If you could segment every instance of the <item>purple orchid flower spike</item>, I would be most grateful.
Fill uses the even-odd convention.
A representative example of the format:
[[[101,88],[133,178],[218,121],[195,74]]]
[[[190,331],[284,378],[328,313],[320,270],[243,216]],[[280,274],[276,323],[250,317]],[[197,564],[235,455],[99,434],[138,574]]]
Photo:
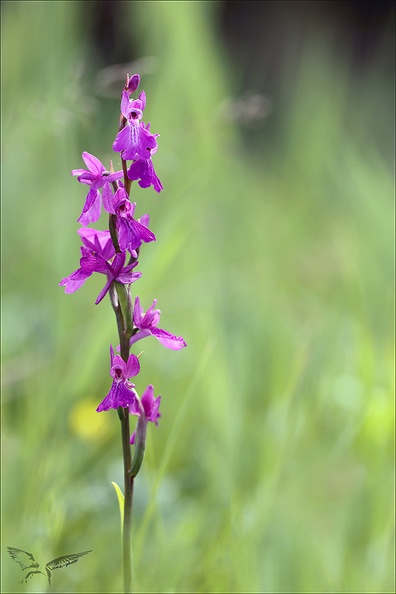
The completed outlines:
[[[164,330],[156,327],[160,320],[161,311],[154,308],[158,300],[154,300],[152,305],[145,314],[142,309],[138,295],[135,299],[133,316],[135,328],[138,328],[138,332],[131,337],[130,345],[147,336],[152,335],[164,346],[173,350],[179,350],[187,346],[186,343],[182,337],[178,337]]]
[[[110,374],[113,379],[113,382],[110,391],[97,408],[97,412],[107,411],[112,408],[116,409],[120,407],[125,408],[129,408],[130,411],[139,410],[134,384],[129,381],[129,378],[136,376],[140,370],[140,364],[137,356],[133,354],[129,355],[128,359],[125,363],[121,356],[115,354],[112,345],[110,345]]]
[[[124,478],[124,491],[122,515],[122,542],[123,592],[131,592],[132,579],[131,546],[131,523],[133,507],[133,482],[140,470],[144,458],[148,423],[159,424],[161,396],[155,397],[153,385],[149,384],[140,398],[132,381],[140,371],[140,355],[130,354],[131,345],[148,336],[153,336],[165,347],[172,350],[180,350],[187,346],[183,338],[159,328],[161,312],[157,308],[155,299],[147,311],[143,311],[137,296],[132,310],[132,284],[143,275],[139,272],[135,272],[142,244],[156,241],[156,237],[149,227],[150,218],[147,213],[135,219],[136,202],[131,202],[130,193],[132,188],[138,198],[140,188],[153,187],[157,194],[163,190],[162,184],[154,169],[153,156],[158,148],[158,134],[150,131],[150,123],[145,123],[146,94],[142,90],[139,95],[140,75],[127,76],[121,95],[120,112],[117,117],[118,129],[112,146],[122,164],[122,171],[115,172],[110,162],[109,172],[98,158],[87,152],[81,153],[86,169],[74,169],[71,173],[86,187],[85,203],[78,221],[83,226],[78,232],[81,239],[79,268],[60,281],[66,293],[73,293],[83,286],[86,280],[96,272],[105,276],[104,286],[94,302],[99,304],[110,292],[110,304],[115,314],[119,341],[116,353],[110,344],[110,365],[111,387],[96,409],[98,413],[116,408],[121,425]],[[106,231],[89,228],[89,224],[98,220],[103,210],[108,214],[108,226]],[[130,414],[137,417],[136,429],[130,439]],[[113,482],[118,493],[120,488]]]
[[[141,416],[142,411],[141,411],[142,408],[143,410],[147,421],[155,423],[156,426],[158,426],[158,419],[162,416],[159,412],[159,408],[161,400],[161,396],[154,398],[154,387],[150,383],[147,387],[142,396],[141,401],[141,409],[134,402],[129,408],[129,412],[133,415],[137,416]],[[135,442],[136,432],[134,432],[131,437],[130,442],[132,445]]]
[[[78,220],[81,224],[85,226],[92,222],[97,221],[100,215],[101,207],[100,193],[99,189],[123,177],[123,171],[119,171],[111,174],[105,168],[101,161],[91,154],[87,152],[83,152],[82,157],[89,170],[81,169],[72,170],[72,175],[77,176],[78,181],[90,186],[82,212]]]
[[[124,267],[126,256],[126,252],[116,253],[111,239],[109,231],[99,231],[91,228],[89,229],[81,228],[78,231],[84,244],[81,248],[82,257],[80,260],[80,268],[75,271],[70,275],[62,280],[59,285],[65,287],[65,293],[69,294],[77,291],[94,272],[105,274],[107,277],[107,282],[94,303],[97,304],[102,300],[109,290],[111,283],[115,280],[123,284],[131,284],[141,277],[141,272],[131,272],[137,266],[138,261]]]
[[[119,245],[121,250],[129,250],[133,256],[144,241],[146,243],[157,240],[154,234],[148,227],[148,215],[144,215],[140,221],[133,218],[136,203],[131,203],[123,185],[120,181],[118,190],[113,194],[111,187],[103,188],[103,204],[106,211],[117,216],[117,226]]]

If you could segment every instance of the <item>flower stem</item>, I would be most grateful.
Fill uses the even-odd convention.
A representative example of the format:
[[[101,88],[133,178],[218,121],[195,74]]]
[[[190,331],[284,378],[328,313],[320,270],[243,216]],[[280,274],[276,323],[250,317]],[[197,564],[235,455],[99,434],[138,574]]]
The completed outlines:
[[[122,555],[124,594],[132,592],[132,566],[131,559],[132,555],[131,542],[132,513],[134,477],[130,476],[130,470],[132,463],[132,458],[130,440],[129,409],[120,407],[117,409],[121,424],[121,434],[123,455],[124,473],[124,515],[122,535]],[[131,299],[129,289],[118,283],[113,283],[109,291],[111,303],[116,316],[120,344],[121,356],[125,362],[128,360],[129,352],[129,343],[132,331],[131,311]]]
[[[127,174],[127,164],[125,160],[123,158],[122,161],[122,166],[124,174],[124,187],[129,197],[130,192],[131,184],[132,183]]]
[[[123,454],[124,472],[124,517],[122,539],[122,549],[124,592],[126,594],[132,592],[132,574],[131,559],[132,555],[131,540],[132,518],[133,493],[134,477],[131,477],[130,472],[132,461],[130,438],[130,431],[129,412],[128,408],[123,408],[119,407],[118,412],[121,423],[121,433]],[[130,332],[125,331],[121,323],[118,323],[121,353],[122,358],[126,361],[128,360],[129,348]],[[116,310],[117,323],[119,322],[118,318]],[[125,320],[125,314],[121,319]]]
[[[132,462],[130,442],[130,436],[129,413],[128,409],[119,408],[118,411],[121,422],[121,430],[124,465],[124,517],[122,541],[122,547],[124,594],[130,593],[132,590],[131,543],[132,510],[134,481],[129,472]]]

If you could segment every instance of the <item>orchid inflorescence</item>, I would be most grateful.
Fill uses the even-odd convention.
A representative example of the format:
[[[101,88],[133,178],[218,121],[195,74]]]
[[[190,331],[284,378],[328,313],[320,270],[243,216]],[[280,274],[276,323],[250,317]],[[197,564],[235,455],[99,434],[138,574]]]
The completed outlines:
[[[97,408],[98,412],[114,409],[127,409],[131,415],[138,415],[146,426],[148,420],[158,425],[160,397],[155,398],[153,386],[149,384],[140,399],[130,378],[134,377],[141,371],[138,356],[129,353],[130,347],[143,338],[153,336],[164,346],[173,350],[183,349],[186,345],[182,337],[178,337],[158,327],[161,311],[155,308],[156,299],[145,313],[141,306],[139,296],[135,297],[133,307],[130,291],[131,285],[143,276],[136,269],[142,244],[157,240],[154,234],[149,228],[149,215],[145,214],[139,218],[134,218],[136,203],[131,202],[129,196],[132,182],[136,180],[141,188],[153,187],[158,194],[163,188],[152,163],[152,157],[158,149],[157,134],[150,133],[150,123],[146,124],[142,121],[147,96],[143,90],[136,100],[130,97],[139,88],[140,76],[135,74],[127,79],[122,94],[119,130],[113,143],[113,150],[121,155],[122,170],[114,171],[111,163],[109,172],[98,158],[86,151],[81,155],[88,169],[73,169],[72,174],[79,182],[90,187],[78,222],[83,226],[78,231],[82,241],[80,267],[58,284],[65,287],[65,293],[72,293],[79,289],[93,273],[101,273],[106,277],[106,281],[95,302],[100,303],[108,292],[114,310],[116,314],[121,345],[121,355],[115,353],[114,348],[110,344],[110,374],[113,380],[110,390]],[[102,208],[109,214],[109,230],[98,230],[87,226],[99,219]],[[130,439],[133,444],[136,438],[134,433]]]
[[[78,232],[82,241],[80,267],[59,283],[67,293],[76,292],[93,273],[104,274],[106,281],[95,302],[99,304],[108,293],[116,317],[119,345],[116,349],[110,344],[110,373],[112,384],[108,393],[98,406],[97,413],[116,408],[121,424],[121,429],[124,470],[124,494],[120,497],[120,488],[114,483],[119,501],[122,525],[124,592],[130,592],[132,585],[131,540],[132,512],[134,481],[143,461],[148,423],[158,424],[161,396],[155,397],[153,385],[149,383],[140,398],[131,379],[140,373],[140,356],[130,352],[135,343],[149,336],[153,336],[164,346],[173,350],[180,350],[186,346],[184,339],[176,336],[159,327],[161,311],[156,308],[156,299],[145,312],[137,295],[133,301],[130,288],[143,274],[136,269],[142,244],[156,241],[156,237],[149,227],[149,215],[145,214],[137,219],[135,215],[136,204],[130,201],[131,184],[136,180],[141,188],[153,187],[158,194],[163,188],[152,163],[152,157],[158,149],[157,134],[151,133],[149,123],[145,124],[142,120],[146,104],[146,96],[143,90],[137,99],[130,98],[140,85],[140,76],[135,74],[131,77],[127,76],[121,99],[119,129],[113,144],[113,150],[120,155],[122,170],[114,171],[111,161],[108,171],[98,158],[86,151],[81,155],[88,169],[74,169],[71,174],[89,188],[81,214],[77,221],[82,225]],[[108,230],[100,230],[87,226],[99,219],[103,208],[108,214]],[[137,417],[136,430],[130,435],[130,420],[132,414]]]

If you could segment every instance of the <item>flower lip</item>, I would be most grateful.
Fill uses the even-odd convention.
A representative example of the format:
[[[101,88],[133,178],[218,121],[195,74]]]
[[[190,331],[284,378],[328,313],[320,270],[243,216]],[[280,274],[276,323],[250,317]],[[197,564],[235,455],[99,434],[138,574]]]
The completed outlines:
[[[133,181],[134,180],[139,180],[138,182],[139,186],[143,188],[147,188],[153,185],[155,191],[158,193],[163,189],[163,187],[160,180],[156,174],[150,155],[148,159],[144,159],[140,158],[132,163],[127,172],[128,178]],[[154,154],[155,150],[150,150],[151,154]]]
[[[157,138],[159,134],[151,134],[149,124],[146,125],[138,119],[130,118],[130,113],[135,109],[136,105],[131,104],[142,103],[138,100],[132,103],[128,100],[128,105],[122,103],[122,113],[128,123],[118,133],[113,143],[113,151],[122,153],[122,158],[125,160],[149,159],[158,149]]]

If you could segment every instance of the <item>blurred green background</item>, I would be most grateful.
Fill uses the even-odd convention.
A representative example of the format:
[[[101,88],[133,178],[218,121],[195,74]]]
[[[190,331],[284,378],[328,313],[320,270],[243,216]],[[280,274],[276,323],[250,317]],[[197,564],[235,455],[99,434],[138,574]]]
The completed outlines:
[[[162,310],[161,327],[184,336],[189,348],[177,353],[164,349],[155,339],[143,342],[142,372],[135,382],[140,393],[150,381],[162,398],[160,427],[150,427],[145,464],[136,482],[133,536],[136,592],[394,592],[394,436],[393,75],[393,30],[390,18],[378,24],[375,46],[348,45],[354,27],[342,31],[334,20],[316,14],[317,2],[283,2],[273,21],[258,9],[267,3],[247,2],[250,21],[226,18],[231,2],[2,2],[3,165],[3,241],[2,592],[121,592],[119,511],[111,480],[123,485],[119,423],[115,410],[98,415],[94,410],[109,389],[109,343],[118,343],[113,313],[107,300],[94,306],[103,278],[90,278],[79,292],[67,297],[57,283],[78,267],[79,243],[76,224],[86,193],[69,172],[82,167],[81,152],[87,150],[106,162],[116,157],[111,148],[118,126],[119,98],[128,62],[135,61],[128,73],[140,72],[148,99],[145,118],[161,136],[154,164],[165,188],[159,196],[152,190],[133,189],[139,216],[149,211],[157,242],[142,249],[139,268],[144,273],[136,288],[146,309],[156,297]],[[94,549],[76,565],[53,572],[51,588],[40,574],[20,586],[21,568],[7,556],[6,545],[30,551],[41,564],[62,554]]]

